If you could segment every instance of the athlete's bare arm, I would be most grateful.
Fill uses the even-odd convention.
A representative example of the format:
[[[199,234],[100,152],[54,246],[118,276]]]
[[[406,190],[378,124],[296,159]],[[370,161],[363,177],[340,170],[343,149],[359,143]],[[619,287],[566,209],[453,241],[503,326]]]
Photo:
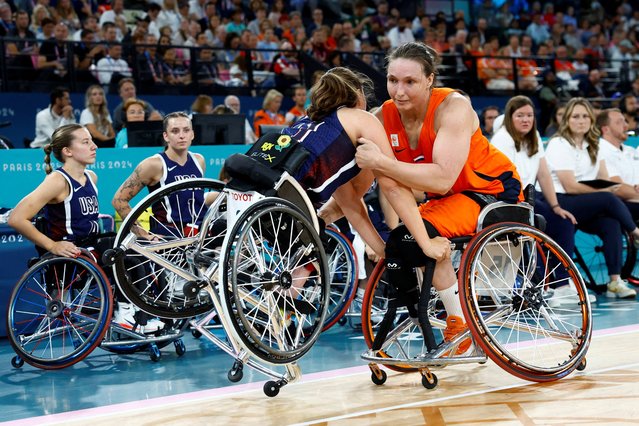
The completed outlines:
[[[162,171],[162,160],[156,157],[152,157],[144,160],[138,165],[132,173],[117,190],[112,201],[113,206],[123,220],[132,209],[130,202],[143,188],[158,183],[161,177]]]

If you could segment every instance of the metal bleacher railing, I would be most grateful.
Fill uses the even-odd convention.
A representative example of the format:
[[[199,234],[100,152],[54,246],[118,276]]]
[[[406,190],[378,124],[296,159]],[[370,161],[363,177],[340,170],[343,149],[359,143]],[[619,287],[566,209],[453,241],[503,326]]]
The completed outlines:
[[[136,81],[140,94],[181,94],[206,93],[219,95],[230,94],[258,96],[273,87],[285,92],[293,83],[311,87],[313,71],[329,69],[327,65],[318,61],[308,51],[289,51],[289,60],[299,64],[299,75],[284,77],[273,70],[273,59],[287,51],[250,49],[232,50],[208,47],[167,46],[136,44],[123,44],[123,57],[130,66],[130,74]],[[532,94],[543,84],[543,72],[547,69],[555,70],[557,59],[552,57],[490,57],[444,54],[438,68],[439,84],[461,89],[471,95]],[[88,66],[76,60],[83,48],[80,43],[67,41],[63,50],[69,53],[61,59],[64,70],[61,74],[38,68],[37,56],[32,53],[0,56],[0,91],[27,91],[46,92],[56,85],[65,85],[73,92],[81,92],[91,84],[97,83],[97,74],[102,71],[94,61]],[[387,98],[384,71],[386,52],[363,52],[357,53],[341,52],[340,64],[360,71],[371,77],[376,84],[378,102]],[[628,88],[638,61],[599,60],[588,64],[601,70],[605,93],[611,93]],[[176,54],[171,63],[160,58],[158,52],[175,49]],[[7,44],[25,39],[0,38],[0,47],[5,53]],[[111,93],[117,93],[117,85],[112,82],[103,86]],[[157,75],[167,73],[182,77],[171,80]],[[587,76],[576,73],[573,77],[575,85]],[[211,59],[203,59],[202,50],[212,51]]]

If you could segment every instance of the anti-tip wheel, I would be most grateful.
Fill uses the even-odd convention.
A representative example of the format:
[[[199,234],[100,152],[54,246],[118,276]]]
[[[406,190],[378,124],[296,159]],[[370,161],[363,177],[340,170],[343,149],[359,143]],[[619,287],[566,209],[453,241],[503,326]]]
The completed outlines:
[[[280,386],[277,382],[273,381],[269,381],[267,382],[266,382],[263,388],[265,395],[269,397],[273,397],[277,396],[280,390]]]
[[[386,382],[387,378],[387,373],[383,370],[379,370],[380,375],[378,378],[378,376],[374,371],[371,375],[371,379],[374,384],[378,385],[382,385]]]
[[[577,371],[581,371],[585,370],[587,366],[587,362],[586,358],[583,358],[579,364],[577,365],[576,369]]]
[[[177,339],[179,340],[174,341],[175,350],[177,355],[181,357],[182,356],[186,353],[186,348],[184,343],[182,339]]]
[[[24,360],[18,356],[14,356],[11,360],[11,364],[14,368],[18,369],[22,367],[24,364]]]
[[[229,371],[227,375],[228,380],[234,383],[239,382],[243,377],[243,365],[240,361],[235,361],[232,368]]]
[[[427,389],[433,389],[437,386],[438,382],[437,376],[436,375],[431,373],[432,381],[433,382],[429,381],[428,377],[424,375],[422,375],[422,385]]]

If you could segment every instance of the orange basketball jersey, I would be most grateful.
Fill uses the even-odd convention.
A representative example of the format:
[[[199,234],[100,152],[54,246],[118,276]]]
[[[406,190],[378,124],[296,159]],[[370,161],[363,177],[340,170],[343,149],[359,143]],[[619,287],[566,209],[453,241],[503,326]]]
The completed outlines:
[[[515,165],[486,139],[478,128],[471,138],[468,158],[452,188],[449,194],[430,194],[434,196],[450,195],[467,191],[493,195],[499,200],[510,202],[517,202],[523,200],[521,184]],[[437,108],[447,96],[456,90],[446,88],[433,88],[424,123],[420,134],[419,143],[415,150],[411,149],[398,111],[392,100],[386,101],[382,106],[384,126],[394,154],[399,161],[410,163],[432,163],[433,146],[435,141],[436,135],[434,128],[434,117]]]

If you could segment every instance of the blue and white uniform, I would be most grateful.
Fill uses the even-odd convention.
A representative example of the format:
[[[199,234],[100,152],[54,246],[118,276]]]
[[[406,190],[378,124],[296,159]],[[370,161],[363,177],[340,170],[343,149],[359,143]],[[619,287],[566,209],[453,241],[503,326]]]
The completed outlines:
[[[98,190],[88,172],[85,170],[86,182],[83,186],[60,167],[53,173],[60,173],[66,180],[70,189],[70,193],[61,203],[47,204],[44,209],[49,228],[49,237],[55,241],[67,240],[76,241],[77,239],[99,234],[99,227],[98,218],[99,214],[98,197]]]
[[[201,190],[193,191],[184,190],[180,192],[178,196],[165,197],[165,202],[161,203],[155,203],[152,208],[154,217],[162,224],[199,224],[202,220],[206,209],[203,207],[204,203],[204,195]],[[201,166],[196,157],[192,153],[188,152],[188,158],[186,162],[183,166],[172,160],[163,152],[154,156],[161,158],[163,169],[162,176],[159,182],[155,185],[149,187],[149,192],[152,192],[171,183],[183,180],[203,177],[203,171]]]
[[[329,199],[336,189],[356,176],[360,170],[355,161],[356,148],[340,122],[336,111],[319,122],[313,122],[308,116],[304,116],[291,127],[284,129],[281,133],[289,135],[298,141],[310,152],[310,156],[300,168],[298,172],[294,177],[306,191],[311,201],[316,205],[323,203]]]

